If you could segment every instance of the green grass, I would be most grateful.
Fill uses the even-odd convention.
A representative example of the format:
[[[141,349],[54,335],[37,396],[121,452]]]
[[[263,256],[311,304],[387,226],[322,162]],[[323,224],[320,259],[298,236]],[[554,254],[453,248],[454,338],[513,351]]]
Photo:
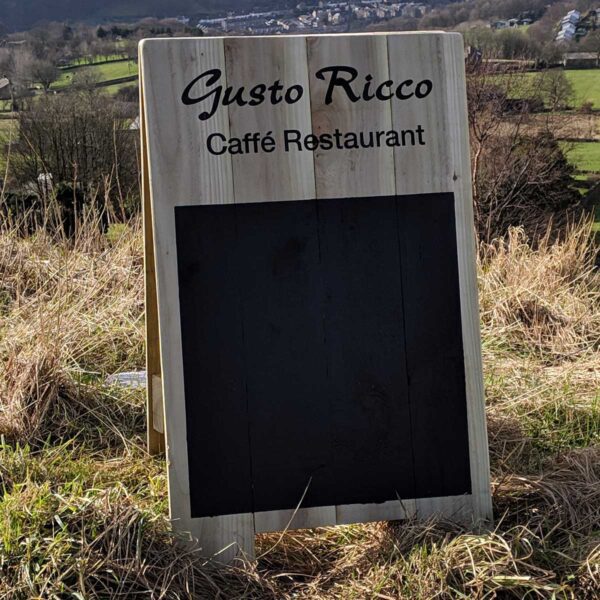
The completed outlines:
[[[16,119],[0,119],[0,137],[3,137],[11,132],[15,128],[16,124]]]
[[[583,174],[588,173],[600,173],[600,142],[579,142],[575,143],[565,143],[562,147],[566,150],[567,158],[571,164],[573,164],[578,171]]]
[[[573,104],[575,108],[579,107],[585,102],[592,102],[593,108],[600,109],[600,69],[583,69],[581,70],[565,70],[564,73],[571,84],[573,89]],[[540,72],[528,72],[517,75],[522,82],[522,84],[512,82],[513,75],[501,75],[497,77],[504,79],[510,87],[509,96],[515,98],[532,96],[535,91],[542,73]]]
[[[76,69],[68,70],[63,70],[58,80],[52,84],[51,89],[59,90],[64,89],[73,83],[73,79],[85,73],[91,73],[95,74],[100,82],[107,81],[137,75],[138,71],[138,66],[135,62],[129,61],[119,61],[121,62],[104,63],[100,63]]]
[[[103,87],[103,91],[111,95],[116,94],[120,89],[124,88],[138,85],[137,81],[130,82],[126,82]]]
[[[597,384],[597,350],[593,345],[600,327],[593,277],[578,262],[581,253],[571,245],[527,252],[516,241],[507,252],[494,252],[480,275],[486,391],[496,523],[494,530],[474,533],[460,525],[444,522],[355,525],[257,536],[257,561],[218,572],[204,562],[200,552],[177,546],[168,530],[166,457],[150,457],[145,451],[145,391],[106,387],[104,374],[143,365],[143,241],[139,225],[112,227],[106,235],[82,224],[78,238],[69,241],[38,234],[32,237],[0,230],[0,466],[0,598],[19,600],[29,598],[196,598],[306,600],[389,598],[424,600],[431,598],[593,598],[600,584],[597,547],[600,518],[597,501],[600,482],[600,411]],[[520,306],[534,297],[542,315],[557,314],[538,332],[521,314]]]
[[[592,102],[595,109],[600,109],[600,69],[586,69],[584,70],[566,70],[565,73],[573,88],[574,96],[574,103],[577,108],[585,102]]]
[[[0,119],[0,177],[4,177],[6,166],[7,155],[5,149],[5,144],[7,144],[12,134],[13,142],[17,131],[17,121],[14,119]]]

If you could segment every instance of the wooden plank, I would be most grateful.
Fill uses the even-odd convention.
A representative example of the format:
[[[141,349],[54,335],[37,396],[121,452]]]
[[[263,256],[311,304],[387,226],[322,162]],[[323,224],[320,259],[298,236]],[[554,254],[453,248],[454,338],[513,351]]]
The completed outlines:
[[[261,134],[261,139],[271,135],[276,145],[270,153],[263,151],[232,155],[233,181],[236,203],[310,199],[315,197],[315,183],[312,152],[285,151],[283,135],[284,130],[297,130],[304,136],[311,132],[310,98],[308,94],[308,75],[305,39],[300,37],[289,38],[279,37],[251,38],[231,37],[224,40],[227,74],[227,85],[236,90],[243,87],[247,96],[251,84],[271,85],[278,81],[285,91],[292,86],[301,86],[305,91],[300,100],[291,104],[281,101],[274,105],[267,101],[256,106],[233,104],[229,106],[230,135],[241,139],[247,132]],[[278,92],[279,97],[284,97],[286,92]],[[268,90],[265,97],[271,97]]]
[[[163,415],[161,370],[157,296],[154,251],[154,240],[151,210],[148,156],[146,133],[146,125],[144,117],[144,104],[143,87],[140,82],[140,123],[141,145],[142,181],[142,200],[144,235],[144,269],[145,279],[146,335],[147,404],[146,410],[147,418],[147,443],[148,451],[152,456],[165,451],[164,424],[159,415]]]
[[[168,416],[166,431],[171,515],[177,527],[199,538],[207,554],[228,546],[220,558],[228,561],[241,549],[252,556],[254,532],[346,522],[440,513],[450,517],[471,515],[479,519],[491,518],[478,322],[462,46],[460,37],[445,33],[280,38],[156,40],[143,42],[141,67],[144,99],[144,120],[153,126],[147,131],[152,218],[154,225],[159,324],[167,347],[161,349],[165,409]],[[461,324],[465,361],[447,369],[466,378],[468,431],[472,493],[439,497],[424,473],[411,498],[371,504],[355,503],[306,508],[311,490],[296,490],[286,510],[249,510],[224,516],[192,518],[188,462],[198,454],[188,455],[186,441],[197,434],[187,424],[179,296],[182,274],[178,270],[175,207],[214,204],[253,204],[282,200],[315,199],[319,265],[327,260],[327,240],[319,212],[326,199],[404,195],[433,193],[454,193]],[[239,286],[236,297],[244,329],[245,344],[260,339],[273,348],[273,365],[277,352],[295,353],[281,341],[277,346],[277,323],[266,322],[273,315],[286,325],[287,303],[269,291],[266,302],[279,303],[276,310],[262,312],[265,290],[257,290],[253,276],[253,256],[251,252],[240,262],[243,272],[230,278]],[[361,95],[369,74],[373,85],[391,80],[390,90],[403,81],[413,92],[422,80],[432,81],[434,92],[429,97],[351,102],[338,87],[329,103],[325,102],[329,73],[316,78],[316,71],[333,65],[352,66],[358,73],[353,89]],[[403,143],[394,148],[384,142],[373,148],[301,150],[293,146],[284,151],[284,130],[296,130],[305,141],[310,133],[347,139],[347,133],[383,132],[380,142],[392,128]],[[278,80],[284,88],[298,83],[306,92],[297,102],[266,102],[253,106],[235,100],[235,92],[243,85],[246,99],[251,87],[262,81],[266,85]],[[276,143],[273,152],[213,153],[207,151],[208,135],[219,134],[221,142],[271,130]],[[217,94],[216,82],[204,101],[183,106],[181,92],[205,70],[219,68],[220,102],[212,103]],[[248,415],[255,404],[265,410],[260,361],[246,352],[245,380]],[[266,424],[250,426],[249,439],[276,431],[282,445],[287,431],[274,405],[272,419]],[[215,464],[241,439],[237,433],[225,447],[205,449]],[[260,233],[238,218],[236,234],[241,239],[259,239]],[[289,246],[284,266],[310,249],[308,243]],[[186,311],[201,311],[210,298],[198,293]],[[274,251],[285,242],[274,225],[268,236]],[[190,86],[191,98],[206,93],[206,78]],[[270,268],[279,273],[281,261],[260,266],[266,277]],[[267,479],[255,499],[268,503]],[[272,371],[274,380],[293,379],[293,373]],[[405,242],[416,243],[415,232],[404,231]],[[212,372],[220,371],[224,358],[215,357]],[[453,352],[443,353],[439,361],[457,360]],[[152,82],[145,77],[147,60],[152,64]],[[263,316],[246,322],[245,310]],[[298,293],[298,300],[306,304],[316,299]],[[345,268],[364,257],[351,255]],[[187,402],[203,402],[201,393]],[[390,336],[404,336],[390,326]],[[322,294],[324,288],[315,281],[313,287]],[[374,249],[382,240],[374,239],[369,247]],[[311,358],[319,369],[319,353]],[[396,210],[400,220],[406,206]],[[449,468],[441,478],[451,479]],[[313,265],[318,254],[311,250]],[[202,480],[193,483],[201,491]],[[240,207],[231,207],[239,217]],[[440,396],[437,387],[430,395]],[[299,511],[292,507],[298,498]],[[232,259],[228,250],[223,260]],[[404,247],[405,258],[412,252]]]
[[[230,136],[241,138],[248,132],[271,133],[276,143],[274,151],[232,156],[233,182],[236,203],[313,199],[316,194],[312,152],[286,151],[284,130],[296,130],[303,136],[311,133],[311,122],[306,40],[299,38],[229,38],[225,40],[225,54],[227,69],[227,84],[235,89],[262,81],[266,86],[278,81],[287,90],[291,85],[302,86],[304,93],[300,100],[292,104],[281,102],[274,106],[269,102],[256,106],[241,106],[234,104],[229,107]],[[255,503],[259,506],[267,501],[265,485],[285,482],[284,474],[275,475],[274,471],[280,452],[276,450],[277,441],[293,443],[285,429],[286,420],[277,418],[279,408],[284,406],[265,394],[267,380],[276,386],[276,379],[289,385],[293,373],[282,373],[278,368],[262,374],[254,363],[257,356],[250,354],[246,357],[250,411],[250,438],[254,440],[253,461]],[[249,293],[243,297],[246,343],[259,344],[274,356],[299,350],[276,344],[287,339],[282,331],[275,332],[273,323],[264,321],[261,303],[266,289],[256,285],[258,264],[249,263],[247,271]],[[300,527],[335,524],[335,507],[299,508],[295,514],[292,526]],[[294,510],[258,510],[255,515],[256,531],[279,530],[288,526]],[[281,328],[286,326],[286,306],[291,297],[279,289]],[[277,229],[257,233],[247,228],[251,225],[238,222],[239,235],[276,235]],[[291,494],[291,505],[296,505],[302,498],[303,489],[281,491],[280,494]],[[271,452],[262,453],[256,443],[267,436],[273,447]],[[309,301],[309,286],[295,294],[295,301]],[[311,417],[308,412],[295,418]],[[301,394],[301,389],[294,387],[295,394]],[[316,361],[318,354],[307,355]],[[302,328],[308,334],[311,327]],[[268,319],[275,317],[271,310]]]
[[[398,498],[415,498],[415,492],[410,423],[410,411],[406,365],[403,299],[395,196],[319,200],[320,229],[319,233],[325,290],[323,312],[327,350],[327,369],[331,384],[329,394],[333,448],[331,460],[333,485],[340,491],[336,494],[339,504],[354,504],[382,502]]]
[[[485,407],[478,294],[476,267],[476,247],[472,197],[471,168],[469,149],[469,129],[468,124],[463,41],[459,33],[443,37],[442,45],[445,62],[445,70],[448,80],[448,113],[451,117],[451,124],[448,151],[457,163],[452,176],[455,187],[455,216],[457,224],[457,241],[461,298],[461,317],[463,329],[463,343],[465,355],[465,367],[472,491],[472,515],[475,522],[490,526],[493,519],[492,500],[490,490],[490,469]]]
[[[164,445],[164,408],[163,403],[162,380],[160,376],[152,375],[153,380],[152,383],[152,417],[153,421],[152,425],[154,430],[160,434]]]
[[[398,218],[405,326],[406,362],[408,373],[411,412],[410,416],[416,498],[463,495],[471,492],[463,346],[460,313],[460,297],[453,195],[449,193],[406,196],[396,198]]]
[[[170,332],[166,338],[168,345],[161,348],[161,357],[165,410],[167,414],[166,435],[169,476],[170,515],[176,527],[190,532],[193,538],[199,539],[204,554],[211,555],[227,547],[217,558],[228,563],[240,550],[249,556],[253,556],[253,515],[249,513],[191,519],[189,470],[188,463],[186,414],[179,304],[167,298],[178,298],[178,278],[175,227],[175,207],[193,204],[215,204],[232,203],[234,199],[231,160],[228,154],[220,156],[211,155],[206,149],[207,138],[211,133],[220,132],[229,137],[229,124],[227,108],[220,106],[211,119],[201,120],[198,115],[209,108],[209,100],[183,108],[181,97],[184,89],[210,65],[226,73],[223,40],[195,39],[176,42],[168,40],[146,40],[141,43],[141,69],[144,91],[150,171],[149,175],[155,236],[155,255],[157,263],[158,312],[161,331]],[[152,64],[152,78],[146,71],[148,63]]]
[[[446,84],[448,60],[443,44],[444,34],[424,32],[417,35],[409,34],[392,35],[387,37],[390,77],[397,85],[401,82],[408,82],[401,90],[412,97],[405,100],[392,102],[392,126],[397,131],[414,131],[421,125],[423,132],[420,138],[416,137],[415,143],[394,148],[394,158],[397,195],[408,194],[454,191],[456,187],[453,177],[455,168],[454,159],[448,153],[451,135],[456,132],[453,126],[454,115],[448,112],[448,91]],[[415,96],[421,84],[426,91],[427,81],[432,83],[431,93],[422,99]],[[459,144],[462,153],[469,148]],[[408,134],[405,141],[410,143],[412,135]],[[450,63],[457,58],[453,54]]]
[[[331,103],[327,104],[327,91],[332,73],[322,73],[323,80],[315,75],[322,69],[333,65],[351,66],[358,71],[355,87],[360,91],[366,74],[372,75],[374,81],[384,81],[389,79],[386,37],[372,34],[357,36],[316,36],[307,38],[310,81],[310,89],[313,130],[315,134],[335,134],[337,129],[344,137],[347,133],[358,135],[374,130],[388,131],[391,127],[391,103],[378,101],[364,102],[352,102],[349,97],[339,90],[332,94]],[[386,145],[379,148],[359,149],[317,149],[314,153],[317,198],[374,196],[395,194],[393,150]],[[347,73],[339,77],[352,77]]]
[[[392,123],[391,103],[378,101],[367,102],[361,101],[355,102],[338,88],[327,98],[331,77],[355,77],[354,88],[359,94],[368,74],[374,83],[389,80],[389,72],[386,36],[374,35],[361,36],[319,36],[307,38],[313,132],[318,135],[326,134],[338,136],[343,142],[347,136],[367,136],[370,131],[390,131]],[[385,145],[364,149],[317,149],[314,154],[317,199],[328,198],[394,195],[396,186],[394,172],[394,158],[393,149]],[[380,505],[345,504],[336,506],[336,520],[344,524],[350,518],[370,520],[373,515],[384,514],[388,516],[396,509],[395,518],[402,518],[403,510],[398,503],[386,504],[383,510]],[[332,66],[352,67],[357,73],[322,71]],[[345,365],[344,356],[338,356],[333,364]],[[398,372],[403,373],[404,365],[398,364]],[[348,314],[348,318],[355,321],[356,316]],[[340,319],[333,319],[332,326]],[[343,443],[338,448],[338,452],[344,447]],[[403,433],[397,432],[399,440]],[[357,377],[350,377],[349,382],[353,380]],[[349,260],[347,267],[352,268]]]
[[[476,520],[491,520],[492,514],[489,480],[489,464],[483,393],[473,224],[464,63],[462,37],[458,34],[422,33],[418,35],[402,34],[388,36],[390,76],[394,81],[401,81],[411,74],[418,74],[419,81],[432,81],[432,94],[422,99],[393,104],[392,116],[393,126],[397,129],[423,127],[425,145],[395,149],[396,190],[398,194],[437,192],[454,192],[462,330],[467,403],[471,482],[473,497],[473,515]],[[463,502],[460,497],[437,501],[422,499],[417,501],[417,512],[423,514],[439,509],[443,514],[450,515],[462,511]]]
[[[360,522],[367,522],[410,519],[416,517],[416,501],[413,499],[399,499],[377,504],[363,504],[341,505],[337,507],[337,524],[350,524]]]

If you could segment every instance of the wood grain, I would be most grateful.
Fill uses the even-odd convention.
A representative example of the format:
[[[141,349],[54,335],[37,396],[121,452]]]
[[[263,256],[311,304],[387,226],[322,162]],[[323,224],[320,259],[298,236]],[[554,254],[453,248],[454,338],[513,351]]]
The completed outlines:
[[[262,152],[243,155],[237,154],[232,157],[235,203],[310,199],[315,196],[315,183],[312,153],[308,151],[298,152],[284,152],[282,146],[282,132],[286,129],[295,129],[305,135],[311,132],[310,98],[306,92],[299,101],[293,104],[282,102],[274,106],[267,102],[257,106],[239,106],[235,103],[229,107],[230,136],[241,137],[247,132],[259,132],[265,136],[271,133],[278,145],[275,150],[266,154]],[[301,37],[287,38],[245,38],[231,37],[224,40],[228,86],[249,88],[249,82],[280,82],[286,88],[292,85],[300,85],[308,91],[308,75],[305,40]]]
[[[457,224],[457,241],[461,295],[461,314],[463,329],[463,343],[465,355],[465,371],[473,505],[473,518],[476,524],[491,525],[493,518],[492,501],[490,491],[490,468],[485,408],[477,278],[475,261],[476,251],[469,146],[463,41],[459,34],[450,34],[443,37],[442,44],[448,83],[447,96],[447,113],[450,117],[450,132],[448,153],[455,161],[452,177],[455,194],[455,212]]]
[[[379,35],[358,36],[314,36],[307,39],[310,79],[310,89],[313,130],[315,134],[330,133],[338,129],[342,132],[367,133],[372,130],[389,130],[392,124],[390,103],[378,101],[364,102],[352,102],[344,93],[335,93],[330,104],[325,103],[330,74],[324,74],[325,79],[319,79],[315,74],[321,69],[333,65],[350,65],[359,71],[358,79],[370,73],[376,82],[389,80],[386,38]],[[395,193],[393,151],[388,147],[366,149],[316,150],[314,155],[317,198],[333,198],[338,197],[391,195]]]
[[[228,562],[240,550],[252,557],[254,532],[362,521],[440,514],[462,520],[488,521],[492,518],[481,362],[462,38],[458,34],[421,33],[259,38],[216,38],[143,41],[141,48],[142,124],[148,167],[144,175],[144,198],[151,197],[150,205],[145,201],[149,382],[162,375],[169,475],[170,512],[175,526],[199,539],[206,554],[228,548],[217,557]],[[378,504],[359,504],[260,512],[198,519],[191,519],[187,443],[186,413],[179,303],[174,208],[180,206],[354,197],[434,193],[454,193],[460,295],[472,494],[434,498],[410,498]],[[255,106],[221,105],[208,121],[197,118],[209,101],[188,107],[181,102],[181,93],[188,83],[208,68],[218,68],[223,72],[222,85],[235,87],[279,80],[286,85],[301,83],[306,95],[297,103]],[[338,93],[330,104],[323,102],[327,83],[314,75],[320,68],[335,64],[354,66],[362,80],[368,72],[376,82],[431,79],[434,91],[428,98],[352,103]],[[297,129],[304,135],[342,131],[413,130],[422,125],[426,143],[394,148],[387,146],[358,150],[282,150],[282,129]],[[207,137],[213,133],[239,137],[254,131],[273,134],[279,147],[273,152],[215,156],[206,150]],[[154,451],[160,448],[160,433],[152,423],[160,414],[149,405],[149,447]],[[162,364],[157,361],[156,319],[152,307],[154,272],[156,277]]]
[[[150,192],[149,171],[146,126],[144,115],[144,108],[143,85],[140,83],[140,98],[141,114],[140,123],[142,166],[142,202],[144,233],[144,273],[145,279],[146,337],[147,405],[146,409],[147,419],[147,443],[148,451],[152,456],[165,451],[164,422],[157,419],[158,414],[163,415],[162,398],[162,382],[161,377],[159,329],[156,278],[156,269],[154,255],[154,241]]]
[[[241,549],[248,556],[253,556],[253,514],[231,515],[201,519],[190,519],[189,471],[186,440],[187,432],[181,349],[181,336],[179,306],[177,300],[170,300],[172,291],[178,289],[174,207],[192,204],[221,204],[234,202],[231,159],[229,155],[214,156],[205,151],[207,136],[218,131],[229,137],[229,114],[223,107],[209,121],[202,121],[197,117],[203,106],[184,107],[179,97],[187,84],[204,70],[207,64],[226,72],[223,40],[188,40],[173,44],[166,40],[146,40],[141,43],[141,70],[144,83],[145,119],[148,126],[148,139],[151,197],[154,223],[156,267],[158,288],[158,308],[161,334],[168,346],[163,346],[161,355],[166,423],[166,437],[168,461],[170,514],[176,527],[189,531],[199,541],[204,553],[210,555],[219,552],[218,559],[228,563]],[[152,76],[147,74],[150,63]]]

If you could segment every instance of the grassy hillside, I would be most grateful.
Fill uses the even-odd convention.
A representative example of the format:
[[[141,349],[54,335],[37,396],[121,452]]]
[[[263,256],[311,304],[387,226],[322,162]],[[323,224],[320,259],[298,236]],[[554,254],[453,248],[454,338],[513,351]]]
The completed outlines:
[[[151,458],[144,451],[144,393],[106,385],[106,374],[144,367],[144,337],[142,236],[138,221],[101,234],[90,224],[81,224],[75,240],[67,241],[43,233],[21,238],[7,226],[0,234],[0,592],[0,598],[15,600],[35,597],[94,598],[350,599],[505,598],[595,598],[600,590],[600,280],[592,268],[589,226],[572,231],[565,242],[531,249],[517,230],[508,241],[482,249],[479,271],[486,391],[496,525],[492,531],[474,533],[451,521],[381,523],[258,536],[257,561],[218,570],[206,564],[199,553],[183,548],[168,531],[165,457]]]
[[[575,108],[580,107],[584,102],[591,102],[594,109],[600,109],[600,69],[583,69],[581,70],[565,70],[564,72],[573,89],[573,97],[572,102]],[[505,75],[499,76],[508,87],[510,97],[531,97],[538,90],[540,79],[544,73],[532,72],[527,72],[515,75]],[[516,76],[521,82],[512,81]]]
[[[51,89],[63,89],[71,85],[76,77],[83,77],[87,74],[92,74],[101,82],[109,81],[138,74],[138,65],[134,61],[122,60],[124,61],[100,63],[88,66],[71,69],[66,69],[62,71],[60,77],[56,82],[52,84]]]
[[[592,102],[594,109],[600,109],[600,69],[590,69],[588,70],[566,70],[565,73],[573,88],[575,106],[580,106],[585,102]]]
[[[600,174],[600,142],[582,142],[567,145],[567,152],[569,161],[573,163],[578,171],[586,173],[595,173]]]

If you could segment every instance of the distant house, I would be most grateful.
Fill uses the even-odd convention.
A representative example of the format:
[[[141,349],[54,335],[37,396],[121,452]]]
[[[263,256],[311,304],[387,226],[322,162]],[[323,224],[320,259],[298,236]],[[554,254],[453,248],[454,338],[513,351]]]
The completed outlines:
[[[572,10],[567,13],[567,16],[574,18],[578,20],[580,19],[581,15],[582,14],[578,11],[576,10]]]
[[[568,23],[564,25],[557,35],[555,40],[558,42],[567,42],[572,40],[575,36],[576,31],[576,27],[573,23]]]
[[[568,69],[589,68],[595,68],[600,67],[600,61],[598,53],[592,52],[573,52],[563,54],[563,66]]]

